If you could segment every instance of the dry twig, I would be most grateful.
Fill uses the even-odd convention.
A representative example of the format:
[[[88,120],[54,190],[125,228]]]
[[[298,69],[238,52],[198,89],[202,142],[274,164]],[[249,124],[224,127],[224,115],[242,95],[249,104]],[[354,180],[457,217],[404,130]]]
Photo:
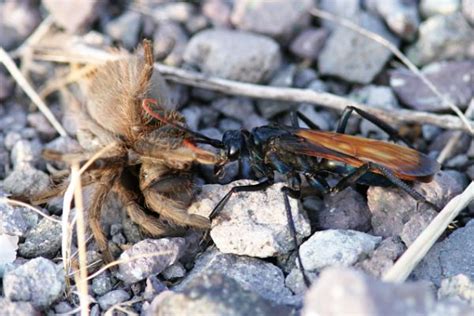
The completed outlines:
[[[74,191],[74,197],[77,221],[76,222],[77,241],[79,256],[79,277],[76,285],[79,291],[79,297],[81,309],[81,316],[89,316],[89,300],[88,293],[87,270],[86,245],[86,239],[85,237],[86,233],[84,215],[81,180],[81,174],[79,170],[79,163],[75,162],[72,166],[71,171],[71,183],[74,183],[75,190]]]
[[[348,105],[352,105],[372,114],[388,122],[430,124],[447,129],[468,131],[474,129],[474,122],[469,120],[469,126],[464,125],[461,119],[452,115],[442,115],[418,111],[399,109],[384,110],[371,107],[334,94],[318,92],[306,89],[286,88],[266,86],[246,83],[223,79],[157,63],[155,63],[155,68],[167,79],[182,84],[206,89],[232,95],[240,95],[254,98],[293,102],[302,102],[314,104],[335,110],[341,111]],[[101,50],[83,46],[72,48],[66,51],[58,49],[39,50],[35,52],[35,58],[55,62],[68,62],[100,64],[108,60],[116,59],[118,57]]]

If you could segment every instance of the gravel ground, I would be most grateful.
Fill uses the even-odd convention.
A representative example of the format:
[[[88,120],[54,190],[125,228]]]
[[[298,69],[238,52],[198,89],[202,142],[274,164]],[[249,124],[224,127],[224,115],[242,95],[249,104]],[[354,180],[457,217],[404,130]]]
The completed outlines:
[[[419,205],[398,187],[354,186],[331,196],[290,199],[302,261],[312,285],[307,289],[299,269],[281,192],[282,182],[260,192],[235,194],[212,224],[209,244],[200,243],[202,236],[195,231],[159,239],[145,238],[125,214],[116,196],[110,193],[103,209],[103,223],[112,253],[120,260],[156,251],[162,254],[122,263],[117,267],[96,275],[89,281],[90,315],[99,315],[114,309],[114,315],[130,313],[146,315],[474,315],[474,201],[469,205],[437,242],[403,284],[386,283],[379,280],[438,213]],[[449,100],[464,111],[474,104],[474,0],[386,0],[295,0],[291,1],[209,0],[200,2],[122,1],[115,6],[106,1],[8,0],[0,3],[0,46],[10,53],[16,50],[49,14],[57,31],[100,46],[117,46],[132,51],[146,38],[152,39],[157,61],[225,79],[278,87],[290,87],[330,93],[373,107],[389,110],[406,109],[447,114],[451,110],[425,86],[421,80],[397,61],[389,50],[372,40],[333,22],[314,18],[308,12],[313,5],[357,23],[397,46]],[[41,207],[43,216],[24,206],[10,204],[3,197],[14,196],[30,197],[47,190],[51,184],[50,174],[68,167],[63,163],[46,162],[41,154],[45,148],[74,153],[96,143],[78,130],[77,117],[71,114],[71,100],[66,93],[54,93],[45,101],[69,135],[61,137],[19,88],[4,67],[0,66],[0,299],[1,315],[31,315],[78,312],[79,300],[76,290],[64,292],[73,279],[65,275],[62,259],[61,199],[56,199]],[[288,109],[298,109],[324,130],[334,130],[340,114],[312,104],[246,98],[169,82],[171,98],[192,129],[218,139],[228,129],[248,129],[274,122],[289,123]],[[437,205],[443,205],[466,188],[474,178],[474,140],[469,135],[431,125],[398,127],[420,150],[436,158],[454,137],[455,141],[441,169],[430,183],[413,183],[413,187]],[[239,179],[236,163],[226,167],[226,176],[218,183],[210,167],[196,165],[195,174],[200,189],[188,212],[206,216],[232,186],[255,182]],[[38,91],[56,76],[65,74],[64,65],[30,59],[26,48],[16,60]],[[349,120],[348,134],[387,140],[387,135],[372,123],[356,118]],[[100,254],[93,240],[86,244],[90,275],[98,270]],[[86,207],[95,186],[84,189]]]

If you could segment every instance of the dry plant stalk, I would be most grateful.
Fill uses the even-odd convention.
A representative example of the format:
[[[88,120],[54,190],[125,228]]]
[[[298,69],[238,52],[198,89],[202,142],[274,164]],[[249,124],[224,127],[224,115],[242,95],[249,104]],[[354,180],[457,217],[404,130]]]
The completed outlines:
[[[378,109],[332,94],[313,91],[305,89],[273,87],[246,83],[223,79],[158,63],[154,63],[155,67],[165,79],[182,84],[206,89],[232,95],[238,95],[261,99],[266,99],[299,103],[303,102],[313,104],[342,112],[347,105],[351,105],[372,114],[389,123],[406,123],[429,124],[447,129],[469,131],[474,129],[474,122],[470,121],[467,127],[457,116],[435,114],[426,112],[402,109],[394,109],[390,110]],[[36,48],[34,55],[35,59],[57,62],[100,63],[109,60],[116,60],[118,56],[83,45],[66,49],[62,48]]]

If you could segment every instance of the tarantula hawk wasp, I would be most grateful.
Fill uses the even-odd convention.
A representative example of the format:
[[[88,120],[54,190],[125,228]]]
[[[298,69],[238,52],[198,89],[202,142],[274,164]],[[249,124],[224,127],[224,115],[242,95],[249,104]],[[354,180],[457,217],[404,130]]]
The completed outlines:
[[[223,159],[216,166],[216,172],[220,173],[227,162],[237,160],[246,160],[259,180],[258,184],[233,187],[216,205],[210,215],[211,220],[222,209],[234,193],[264,190],[273,184],[275,171],[287,177],[287,186],[282,188],[289,227],[297,254],[297,259],[307,287],[310,283],[304,271],[297,245],[295,228],[290,209],[289,197],[297,198],[301,196],[302,176],[306,179],[310,186],[322,193],[336,193],[355,183],[375,185],[384,185],[388,182],[400,188],[420,203],[425,203],[438,210],[437,206],[427,200],[419,193],[407,185],[404,181],[430,182],[440,167],[437,161],[411,148],[392,143],[344,134],[349,117],[354,111],[386,132],[392,140],[404,142],[408,146],[408,142],[393,128],[378,118],[356,107],[348,106],[344,111],[335,132],[320,131],[318,127],[300,112],[292,112],[292,126],[272,125],[257,127],[251,130],[231,130],[224,133],[221,145]],[[334,173],[342,177],[335,186],[331,188],[323,176],[325,172]],[[302,120],[310,128],[299,128],[298,117]],[[145,109],[150,115],[162,120],[161,116],[153,114],[150,108]]]

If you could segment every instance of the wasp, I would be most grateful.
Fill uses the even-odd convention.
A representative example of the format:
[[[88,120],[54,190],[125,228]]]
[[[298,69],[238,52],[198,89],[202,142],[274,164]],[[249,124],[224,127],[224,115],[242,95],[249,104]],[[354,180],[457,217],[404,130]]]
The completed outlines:
[[[108,152],[83,173],[82,180],[83,185],[95,185],[88,212],[90,227],[99,249],[105,261],[113,260],[106,237],[101,226],[102,207],[108,197],[109,191],[114,191],[124,206],[129,217],[147,234],[156,237],[166,235],[174,235],[183,227],[206,229],[210,228],[210,220],[205,217],[187,213],[187,208],[194,196],[194,185],[191,167],[193,163],[215,164],[219,158],[214,154],[196,146],[196,140],[206,141],[216,146],[220,146],[204,136],[195,134],[185,127],[184,119],[177,111],[169,110],[157,105],[157,100],[151,98],[157,87],[164,87],[159,82],[162,78],[153,69],[154,60],[151,42],[144,40],[143,45],[143,55],[138,52],[133,55],[121,56],[98,67],[88,74],[85,86],[87,100],[79,114],[81,128],[93,135],[101,148],[111,144],[115,144]],[[96,152],[86,151],[70,155],[49,151],[44,154],[51,159],[67,161],[73,158],[84,161],[91,157]],[[67,185],[67,179],[42,195],[32,198],[34,204],[41,204],[64,192]],[[144,109],[143,104],[161,114],[166,123],[152,119]],[[165,90],[157,93],[165,94]]]
[[[224,207],[234,193],[264,190],[273,184],[276,171],[286,178],[287,184],[282,190],[291,233],[296,249],[298,248],[294,223],[291,217],[289,197],[300,198],[302,194],[302,183],[303,179],[314,189],[321,194],[334,194],[354,184],[377,185],[394,185],[407,193],[420,203],[425,203],[438,210],[436,205],[426,200],[424,196],[409,186],[406,181],[430,182],[440,166],[436,160],[410,147],[409,142],[388,124],[373,115],[355,107],[348,106],[343,112],[335,132],[322,131],[302,113],[291,112],[291,125],[270,125],[258,127],[251,130],[231,130],[224,132],[221,142],[216,144],[221,150],[221,159],[216,165],[216,173],[221,175],[227,162],[238,160],[242,169],[251,169],[243,172],[258,178],[258,184],[233,187],[218,203],[211,212],[210,219],[214,218]],[[349,119],[353,112],[376,125],[386,132],[392,140],[405,143],[408,147],[393,143],[344,134]],[[326,179],[328,174],[336,175],[340,180],[331,187]],[[311,284],[305,274],[298,251],[297,257],[306,285]],[[298,118],[302,120],[309,128],[303,128],[299,126]],[[159,119],[161,117],[151,114]]]

